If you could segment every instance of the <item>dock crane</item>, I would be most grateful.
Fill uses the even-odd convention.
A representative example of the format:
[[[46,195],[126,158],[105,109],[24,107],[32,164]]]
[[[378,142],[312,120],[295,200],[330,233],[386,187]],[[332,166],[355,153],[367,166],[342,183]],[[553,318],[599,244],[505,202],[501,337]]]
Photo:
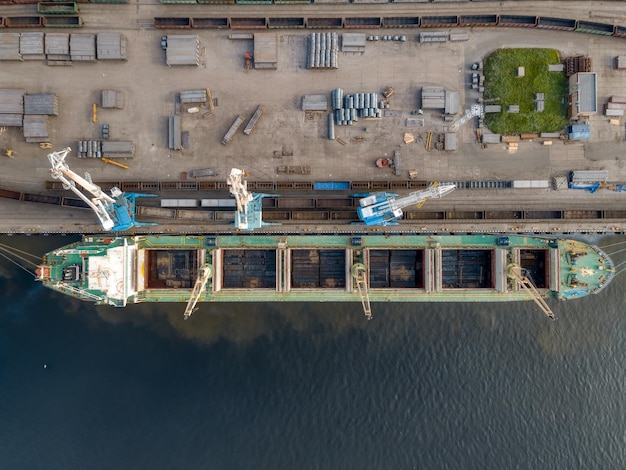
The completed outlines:
[[[188,301],[184,314],[184,319],[187,320],[192,314],[196,309],[197,302],[199,301],[200,297],[213,273],[211,266],[207,265],[203,265],[200,269],[200,271],[189,300]]]
[[[264,226],[276,224],[267,223],[262,221],[262,199],[265,197],[278,197],[278,195],[274,195],[258,193],[249,193],[247,189],[247,181],[242,179],[246,175],[242,169],[232,168],[230,174],[227,179],[230,193],[236,198],[235,225],[237,229],[246,230],[251,230]]]
[[[539,307],[543,313],[553,320],[556,319],[555,315],[530,279],[525,275],[522,268],[519,265],[513,264],[508,267],[508,276],[517,281],[521,288],[527,292]]]
[[[153,223],[140,223],[135,220],[135,198],[140,197],[155,197],[157,195],[132,193],[125,193],[115,186],[111,190],[111,195],[106,194],[100,187],[92,182],[90,174],[86,172],[84,178],[70,169],[65,159],[72,149],[68,148],[48,154],[48,158],[52,166],[50,176],[61,181],[64,188],[72,191],[94,211],[100,221],[102,228],[107,231],[123,231],[135,226],[142,226],[157,225]],[[84,192],[90,193],[92,197],[88,197]],[[81,186],[82,190],[76,186]]]
[[[369,226],[376,225],[397,225],[397,221],[402,217],[403,213],[402,209],[412,205],[417,205],[420,209],[427,199],[436,198],[440,198],[453,191],[457,185],[450,183],[440,183],[434,182],[427,189],[411,193],[407,196],[399,198],[397,194],[383,192],[373,193],[361,198],[357,210],[360,220]]]

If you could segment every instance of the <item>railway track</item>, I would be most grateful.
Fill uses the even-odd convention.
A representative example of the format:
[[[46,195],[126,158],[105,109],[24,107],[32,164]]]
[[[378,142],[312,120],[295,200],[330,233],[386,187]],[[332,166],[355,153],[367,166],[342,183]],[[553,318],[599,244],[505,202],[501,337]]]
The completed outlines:
[[[440,221],[496,221],[500,222],[525,221],[603,221],[611,221],[626,220],[626,210],[602,208],[599,202],[597,207],[573,208],[568,209],[558,208],[537,209],[523,206],[524,202],[520,201],[521,208],[517,210],[503,209],[490,209],[467,210],[466,206],[453,210],[405,210],[403,219],[414,223]],[[268,222],[308,222],[317,223],[342,221],[347,223],[358,222],[356,210],[358,198],[346,196],[340,197],[313,197],[269,197],[263,199],[263,219]],[[209,221],[229,223],[234,220],[233,208],[219,203],[228,199],[207,199],[197,200],[197,207],[192,209],[180,208],[156,207],[149,205],[152,199],[140,200],[138,202],[138,216],[143,219],[164,219],[174,221]],[[73,208],[89,209],[82,200],[63,196],[34,194],[0,189],[0,198]],[[195,199],[185,199],[190,202]]]

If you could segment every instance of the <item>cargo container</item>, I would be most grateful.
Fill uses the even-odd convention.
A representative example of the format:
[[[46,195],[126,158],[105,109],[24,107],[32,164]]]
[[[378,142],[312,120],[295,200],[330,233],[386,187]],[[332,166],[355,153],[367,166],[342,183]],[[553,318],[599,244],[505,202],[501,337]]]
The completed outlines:
[[[194,199],[162,199],[159,206],[168,208],[173,207],[198,207],[198,200]]]

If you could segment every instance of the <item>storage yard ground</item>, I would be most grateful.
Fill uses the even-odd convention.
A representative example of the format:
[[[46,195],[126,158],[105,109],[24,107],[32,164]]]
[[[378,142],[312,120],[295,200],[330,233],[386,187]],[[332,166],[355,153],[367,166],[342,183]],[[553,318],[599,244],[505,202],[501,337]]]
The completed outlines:
[[[339,52],[337,70],[306,70],[308,30],[277,29],[277,70],[245,69],[244,53],[253,53],[253,41],[229,39],[229,30],[154,30],[153,17],[166,16],[201,16],[211,8],[242,12],[241,6],[172,6],[145,3],[129,5],[81,4],[82,35],[114,30],[126,36],[126,59],[75,63],[70,66],[49,66],[42,60],[0,62],[0,88],[18,88],[29,94],[52,93],[58,97],[58,116],[49,116],[46,127],[55,151],[70,146],[75,152],[67,159],[72,169],[81,174],[87,170],[95,182],[124,181],[179,181],[182,173],[199,168],[219,169],[219,175],[209,180],[223,181],[233,166],[245,169],[251,181],[407,181],[411,169],[424,181],[488,181],[543,180],[575,170],[607,170],[611,182],[626,182],[624,125],[614,126],[603,115],[591,116],[591,140],[543,145],[538,141],[521,141],[515,154],[507,151],[507,144],[489,144],[485,149],[476,141],[475,119],[462,126],[456,136],[457,151],[424,150],[428,130],[444,135],[444,121],[426,113],[424,127],[406,127],[407,119],[420,106],[419,95],[422,86],[439,86],[458,92],[461,111],[477,101],[478,93],[471,89],[471,66],[497,47],[551,47],[563,56],[590,55],[598,76],[598,108],[612,96],[626,96],[626,76],[614,67],[615,57],[622,53],[626,40],[571,32],[501,28],[456,28],[455,33],[468,33],[469,41],[419,43],[420,29],[358,30],[366,35],[406,35],[407,41],[367,41],[364,52]],[[623,209],[625,193],[532,189],[520,190],[458,190],[440,201],[429,201],[423,210],[487,210],[493,208],[517,208],[524,204],[541,209]],[[553,15],[553,9],[567,3],[570,17],[590,20],[588,2],[516,1],[471,3],[421,4],[333,5],[333,12],[359,8],[361,14],[389,16],[474,12]],[[304,95],[328,95],[337,87],[346,93],[381,92],[391,85],[395,91],[384,117],[335,128],[336,140],[329,140],[327,114],[301,111]],[[99,231],[93,216],[86,211],[0,199],[0,232]],[[0,189],[46,194],[45,182],[51,180],[46,150],[24,140],[21,130],[7,126],[0,135],[0,149],[11,148],[16,158],[3,158]],[[76,159],[76,141],[100,139],[103,123],[109,124],[111,141],[133,141],[134,155],[128,171],[95,159]],[[198,35],[200,42],[200,66],[167,66],[160,39],[167,34]],[[562,231],[570,229],[551,222],[514,227],[502,223],[419,224],[429,230],[506,231],[512,229],[531,231]],[[216,107],[189,114],[176,100],[179,91],[210,89]],[[260,105],[264,112],[250,136],[239,131],[227,147],[220,142],[238,115],[247,123]],[[169,116],[180,115],[182,131],[189,131],[189,148],[169,150]],[[401,175],[374,165],[378,158],[390,157],[400,149],[404,168]],[[123,92],[124,109],[100,107],[103,89]],[[622,19],[612,12],[626,8],[618,2],[601,2],[592,19],[605,14],[604,22]],[[283,15],[329,10],[326,5],[272,6]],[[578,225],[577,230],[626,231],[626,220],[594,226],[593,221]],[[0,6],[1,16],[23,16],[37,5]],[[213,228],[201,225],[172,226],[145,229],[202,232]],[[278,172],[282,166],[311,167],[308,174]],[[244,9],[252,17],[265,10],[260,5]],[[415,135],[415,143],[403,143],[407,132]],[[346,232],[352,228],[337,225],[333,230]],[[205,192],[196,199],[215,197]],[[162,196],[169,199],[180,196],[169,193]],[[93,103],[98,105],[94,124]]]

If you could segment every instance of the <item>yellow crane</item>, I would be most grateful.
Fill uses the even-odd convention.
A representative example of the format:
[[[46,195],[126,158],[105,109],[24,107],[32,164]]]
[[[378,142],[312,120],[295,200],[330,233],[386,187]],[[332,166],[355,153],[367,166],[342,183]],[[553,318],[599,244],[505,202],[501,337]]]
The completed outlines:
[[[184,319],[187,320],[195,310],[196,305],[200,298],[204,290],[206,285],[211,277],[212,277],[213,271],[212,267],[208,265],[203,265],[200,269],[200,271],[192,292],[188,301],[184,315]]]
[[[367,276],[367,271],[365,267],[362,263],[355,263],[352,268],[352,272],[353,278],[356,284],[361,300],[364,313],[367,319],[370,320],[372,319],[372,315],[368,289]]]
[[[554,320],[556,319],[555,315],[536,288],[532,282],[523,272],[522,268],[518,264],[513,264],[508,267],[508,273],[509,277],[517,281],[520,286],[529,294],[545,315]]]
[[[207,87],[206,90],[207,95],[207,99],[209,106],[209,108],[212,112],[214,109],[214,104],[213,99],[210,88]]]
[[[127,165],[110,159],[105,157],[101,157],[101,161],[106,164],[109,164],[117,166],[124,169],[128,169],[131,168]]]

